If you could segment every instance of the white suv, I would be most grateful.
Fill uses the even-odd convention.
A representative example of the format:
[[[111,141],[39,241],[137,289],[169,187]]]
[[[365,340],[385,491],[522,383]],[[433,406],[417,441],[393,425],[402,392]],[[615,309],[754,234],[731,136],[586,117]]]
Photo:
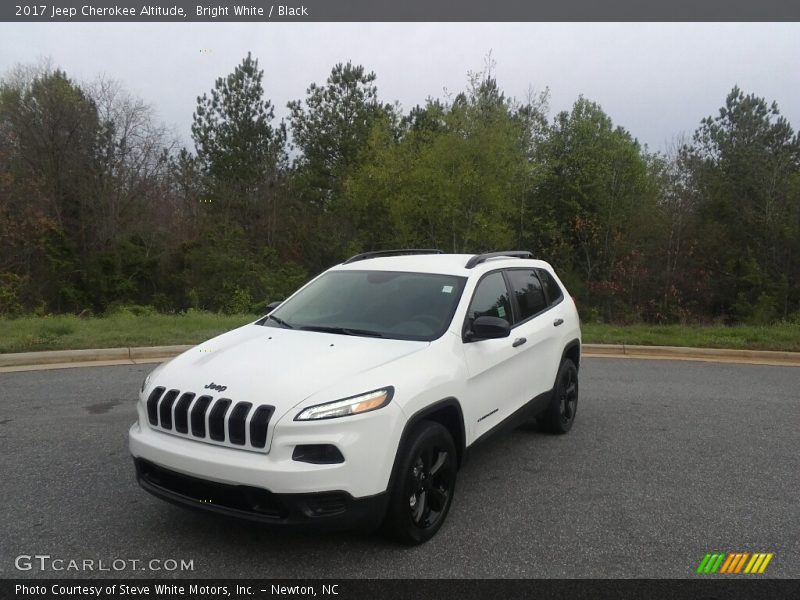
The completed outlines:
[[[158,497],[183,505],[268,523],[342,527],[383,525],[401,541],[412,544],[430,539],[442,525],[453,500],[457,471],[469,449],[502,426],[536,418],[549,431],[566,434],[574,422],[577,407],[580,330],[576,306],[550,265],[522,251],[469,255],[444,254],[435,250],[399,250],[359,254],[319,275],[258,321],[211,339],[155,369],[142,383],[137,421],[130,430],[130,447],[141,486]]]

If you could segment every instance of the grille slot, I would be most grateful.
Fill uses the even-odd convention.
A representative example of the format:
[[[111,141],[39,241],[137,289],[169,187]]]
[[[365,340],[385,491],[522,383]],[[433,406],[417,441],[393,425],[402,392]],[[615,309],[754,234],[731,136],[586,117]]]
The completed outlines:
[[[245,436],[246,432],[245,426],[247,417],[252,407],[252,403],[248,402],[239,402],[233,409],[228,421],[228,427],[229,441],[233,444],[240,445],[244,445],[246,440]]]
[[[194,393],[187,392],[182,395],[175,407],[174,423],[176,432],[185,434],[188,433],[188,412],[192,401],[195,397]]]
[[[258,448],[265,448],[266,442],[267,432],[269,421],[274,411],[274,407],[270,406],[259,406],[256,410],[252,417],[250,424],[250,442],[253,447]]]
[[[191,411],[191,423],[192,435],[198,437],[206,437],[206,428],[205,423],[206,411],[212,400],[211,396],[200,396]]]
[[[148,421],[151,426],[162,431],[219,445],[232,446],[247,450],[265,452],[267,447],[267,438],[269,423],[275,410],[274,406],[256,406],[251,402],[243,401],[237,402],[228,398],[215,398],[210,395],[201,395],[191,392],[159,386],[153,389],[145,402]]]
[[[158,425],[158,403],[166,388],[160,386],[153,389],[146,403],[148,418],[151,425]]]
[[[224,398],[217,401],[211,411],[209,418],[209,436],[212,440],[221,441],[225,441],[225,416],[232,402],[230,399]]]
[[[141,459],[134,459],[139,476],[150,484],[159,488],[179,495],[194,502],[201,502],[208,505],[215,505],[259,515],[269,519],[282,519],[288,517],[288,509],[280,499],[267,490],[253,487],[218,483],[185,475],[165,469]]]
[[[171,390],[166,393],[160,403],[159,408],[160,424],[163,429],[172,429],[172,408],[176,399],[179,394],[179,390]]]

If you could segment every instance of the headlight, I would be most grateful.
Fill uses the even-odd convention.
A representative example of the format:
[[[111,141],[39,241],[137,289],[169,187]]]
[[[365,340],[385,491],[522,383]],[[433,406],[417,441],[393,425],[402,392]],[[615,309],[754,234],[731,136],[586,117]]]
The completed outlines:
[[[332,402],[317,405],[304,409],[294,418],[298,421],[328,419],[364,413],[381,408],[390,402],[394,392],[394,388],[390,386],[384,388]]]
[[[141,386],[141,393],[144,393],[144,391],[147,387],[154,376],[164,368],[167,364],[167,362],[163,362],[155,367],[144,379]]]
[[[144,393],[144,391],[148,384],[152,375],[152,372],[146,376],[143,381],[141,387],[141,393]]]

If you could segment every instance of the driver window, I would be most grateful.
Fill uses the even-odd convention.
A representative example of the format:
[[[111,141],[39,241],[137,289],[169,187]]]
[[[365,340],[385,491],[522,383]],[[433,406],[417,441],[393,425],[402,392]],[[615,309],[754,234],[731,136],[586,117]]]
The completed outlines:
[[[482,316],[489,316],[498,317],[511,322],[511,307],[507,288],[501,272],[495,272],[484,277],[478,285],[472,299],[467,315],[470,323],[476,318]]]

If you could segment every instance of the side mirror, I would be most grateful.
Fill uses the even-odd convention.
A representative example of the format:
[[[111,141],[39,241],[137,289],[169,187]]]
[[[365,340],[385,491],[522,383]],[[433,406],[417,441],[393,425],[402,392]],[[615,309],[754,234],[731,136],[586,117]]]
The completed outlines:
[[[266,314],[268,315],[283,303],[283,300],[279,301],[276,301],[272,302],[266,306]]]
[[[489,316],[480,316],[473,321],[470,332],[468,332],[467,340],[495,339],[508,337],[510,334],[510,323],[506,320],[502,318]]]

